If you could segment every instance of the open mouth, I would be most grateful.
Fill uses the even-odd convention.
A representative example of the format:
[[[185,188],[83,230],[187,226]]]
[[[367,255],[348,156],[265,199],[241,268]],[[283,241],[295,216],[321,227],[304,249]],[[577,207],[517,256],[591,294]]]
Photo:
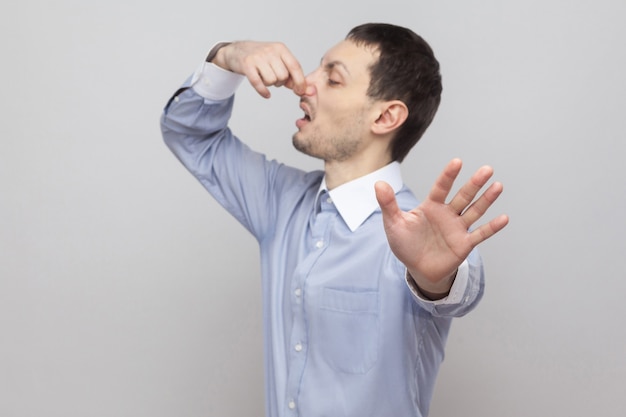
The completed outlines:
[[[301,103],[300,107],[304,112],[304,116],[296,121],[296,124],[298,128],[300,128],[309,123],[312,119],[308,107],[305,103]]]
[[[305,115],[305,116],[297,120],[296,121],[296,125],[298,129],[300,129],[310,122],[311,120],[309,116],[307,115]]]

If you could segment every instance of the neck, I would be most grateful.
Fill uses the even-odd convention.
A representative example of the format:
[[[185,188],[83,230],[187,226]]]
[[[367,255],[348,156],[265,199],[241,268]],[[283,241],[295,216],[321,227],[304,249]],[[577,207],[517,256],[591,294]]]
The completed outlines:
[[[326,186],[330,190],[348,182],[361,177],[382,168],[392,162],[390,156],[386,154],[381,157],[368,159],[362,158],[357,161],[347,161],[343,162],[333,161],[325,161],[324,165]]]

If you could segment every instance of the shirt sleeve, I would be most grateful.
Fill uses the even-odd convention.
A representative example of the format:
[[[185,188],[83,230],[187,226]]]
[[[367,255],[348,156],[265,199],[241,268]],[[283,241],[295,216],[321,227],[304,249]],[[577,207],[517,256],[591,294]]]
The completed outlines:
[[[304,173],[273,160],[268,160],[264,154],[253,150],[234,135],[229,126],[234,100],[234,91],[245,77],[225,70],[209,62],[203,62],[166,103],[161,119],[161,132],[167,146],[187,169],[221,205],[259,240],[273,231],[273,226],[280,203],[280,191],[303,179]]]
[[[206,99],[218,101],[227,99],[232,96],[245,77],[241,75],[223,69],[212,63],[204,61],[192,75],[190,84],[192,88],[197,94]]]
[[[243,77],[223,69],[209,62],[203,62],[175,93],[166,104],[161,119],[161,130],[165,143],[178,159],[215,199],[255,236],[260,236],[269,228],[271,211],[260,209],[272,203],[267,200],[267,191],[278,168],[278,164],[268,161],[263,154],[255,152],[234,136],[229,127],[229,123],[234,101],[234,93]]]

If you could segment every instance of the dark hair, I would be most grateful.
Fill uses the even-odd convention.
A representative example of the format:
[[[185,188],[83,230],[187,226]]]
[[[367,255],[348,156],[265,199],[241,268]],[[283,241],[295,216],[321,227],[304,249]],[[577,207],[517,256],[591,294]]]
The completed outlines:
[[[396,133],[391,145],[392,160],[401,162],[421,137],[432,121],[438,108],[441,98],[442,86],[438,63],[431,48],[425,40],[409,29],[389,24],[375,23],[368,23],[353,28],[345,38],[359,45],[374,47],[379,54],[378,60],[370,69],[370,83],[367,94],[371,98],[377,100],[401,100],[409,110],[408,118]]]

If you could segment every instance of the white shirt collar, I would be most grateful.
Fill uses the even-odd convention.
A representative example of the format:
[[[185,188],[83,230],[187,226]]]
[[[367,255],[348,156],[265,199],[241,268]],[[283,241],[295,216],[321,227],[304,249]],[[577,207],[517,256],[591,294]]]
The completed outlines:
[[[328,191],[324,177],[320,185],[318,196],[323,191],[327,191],[339,213],[352,232],[355,231],[370,215],[376,211],[379,207],[375,194],[374,185],[377,181],[385,181],[392,187],[395,193],[399,192],[403,186],[403,182],[399,162],[395,161],[380,169],[364,176],[341,185],[332,190]]]

